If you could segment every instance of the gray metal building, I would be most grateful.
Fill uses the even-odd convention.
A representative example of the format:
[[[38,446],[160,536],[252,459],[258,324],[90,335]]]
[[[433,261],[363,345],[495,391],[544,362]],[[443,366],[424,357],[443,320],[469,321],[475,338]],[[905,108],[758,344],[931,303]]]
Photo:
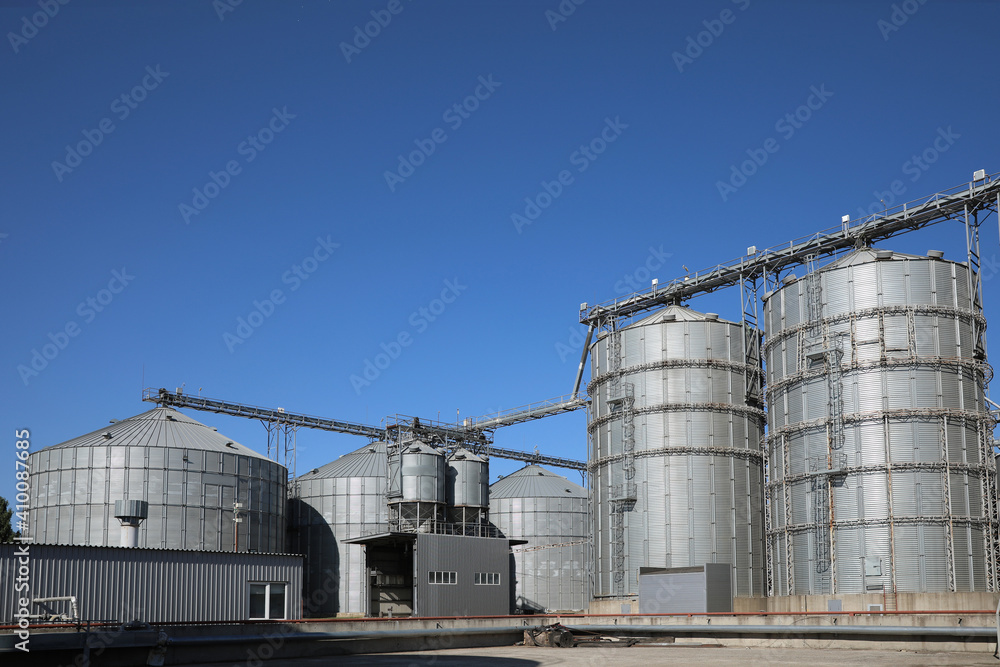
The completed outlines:
[[[126,622],[242,621],[252,619],[301,618],[302,559],[299,555],[260,554],[88,546],[69,546],[34,544],[0,544],[0,623],[12,623],[19,612],[17,601],[22,598],[76,597],[80,620]],[[23,565],[28,567],[27,589],[20,588],[19,570]],[[51,609],[61,613],[70,611],[69,603],[48,603]],[[33,604],[30,613],[41,614],[45,609]]]
[[[775,594],[986,591],[989,521],[983,500],[992,454],[990,449],[992,422],[984,407],[984,350],[976,344],[986,324],[971,297],[968,265],[943,260],[937,251],[922,257],[864,248],[765,295],[766,346],[769,430],[771,535]]]
[[[588,495],[586,489],[561,476],[536,465],[527,466],[499,480],[490,487],[490,515],[493,523],[504,537],[524,540],[528,543],[514,548],[514,608],[521,611],[575,611],[587,609],[589,601],[589,576],[587,568],[588,541]]]
[[[362,545],[343,543],[347,539],[387,531],[387,511],[385,491],[387,482],[386,443],[376,441],[297,478],[299,496],[289,501],[289,551],[305,555],[305,589],[307,599],[312,592],[333,584],[338,592],[305,612],[312,617],[329,617],[341,613],[366,613],[369,594],[369,584]]]
[[[759,405],[760,387],[747,385],[760,360],[747,358],[746,336],[758,335],[737,324],[679,306],[669,306],[629,326],[602,333],[592,345],[589,424],[594,556],[594,595],[598,598],[636,594],[639,567],[683,567],[726,562],[732,566],[735,594],[744,596],[765,594],[762,434],[765,414]]]
[[[284,548],[287,469],[172,408],[160,407],[78,437],[30,454],[30,531],[36,543],[117,546],[120,542],[120,526],[113,513],[116,500],[143,500],[149,503],[149,515],[139,529],[138,546],[151,548],[209,550],[234,550],[234,525],[239,525],[239,551],[279,552]],[[233,501],[242,503],[242,523],[233,524]]]
[[[391,532],[378,535],[355,538],[349,542],[365,545],[367,566],[374,582],[368,614],[372,616],[412,615],[425,617],[506,615],[510,613],[510,576],[509,572],[510,540],[499,538],[407,532]]]

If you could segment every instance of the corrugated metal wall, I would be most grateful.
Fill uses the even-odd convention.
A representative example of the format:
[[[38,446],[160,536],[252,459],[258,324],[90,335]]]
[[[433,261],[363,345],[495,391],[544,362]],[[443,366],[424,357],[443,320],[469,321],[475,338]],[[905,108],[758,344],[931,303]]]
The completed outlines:
[[[872,250],[863,250],[819,271],[822,322],[816,327],[809,327],[808,276],[765,297],[770,471],[775,594],[859,593],[876,590],[919,592],[986,590],[984,532],[988,524],[982,497],[984,475],[993,460],[984,460],[990,429],[983,403],[983,363],[974,355],[973,324],[982,317],[971,309],[968,269],[963,265],[934,258],[896,255],[879,261]],[[840,338],[843,447],[832,450],[828,361],[806,358],[809,330],[820,336],[825,349]],[[846,471],[828,484],[824,475],[830,466]]]
[[[306,610],[306,615],[313,617],[330,617],[340,613],[367,613],[369,589],[363,545],[344,544],[343,540],[386,531],[388,526],[386,499],[386,443],[373,443],[298,479],[299,497],[289,502],[290,527],[289,550],[305,555],[305,598],[318,597]],[[328,597],[317,592],[336,587],[336,595]]]
[[[33,598],[73,595],[77,597],[80,617],[84,620],[125,622],[137,619],[148,622],[215,621],[241,621],[249,618],[249,583],[254,582],[286,582],[286,618],[301,618],[302,557],[283,554],[258,554],[26,544],[30,566],[29,591],[17,591],[18,552],[24,545],[0,544],[0,621],[8,623],[14,620],[16,600],[28,593]]]
[[[635,506],[624,514],[624,594],[636,594],[638,567],[681,567],[715,563],[731,563],[736,595],[764,595],[763,459],[759,449],[763,432],[763,411],[747,405],[747,364],[742,326],[673,306],[620,331],[620,360],[616,364],[613,334],[601,336],[591,349],[590,463],[597,465],[591,476],[595,597],[616,595],[615,533],[613,529],[612,500],[623,485],[623,408],[610,401],[617,367],[621,382],[634,385]]]
[[[232,503],[238,498],[244,506],[239,538],[240,551],[281,552],[285,545],[285,507],[287,475],[285,467],[264,458],[195,449],[168,447],[89,446],[85,447],[43,449],[30,455],[30,532],[36,543],[117,546],[121,543],[119,523],[114,516],[114,500],[139,499],[149,502],[149,516],[139,528],[140,547],[171,549],[225,550],[234,548]]]
[[[510,613],[509,545],[506,539],[426,534],[418,534],[414,548],[414,578],[415,614],[420,616],[503,615]],[[429,571],[456,572],[456,584],[428,584]],[[499,574],[499,584],[475,584],[475,573]]]
[[[525,552],[522,547],[514,547],[516,581],[515,604],[519,609],[539,611],[554,611],[585,610],[589,601],[587,570],[587,529],[588,517],[586,496],[566,494],[562,497],[494,498],[491,503],[491,520],[505,537],[528,540]],[[566,545],[544,548],[534,548],[561,544]]]

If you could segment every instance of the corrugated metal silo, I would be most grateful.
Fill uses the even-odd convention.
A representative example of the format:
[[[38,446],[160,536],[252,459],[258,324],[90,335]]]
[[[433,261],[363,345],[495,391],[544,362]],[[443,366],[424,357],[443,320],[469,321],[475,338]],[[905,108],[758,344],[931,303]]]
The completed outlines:
[[[412,440],[390,449],[390,469],[393,474],[390,483],[388,502],[390,506],[390,522],[394,530],[432,532],[438,530],[438,526],[446,521],[446,493],[447,467],[444,451],[418,440]]]
[[[30,454],[30,526],[34,541],[49,544],[119,546],[121,525],[114,515],[116,500],[143,500],[148,502],[148,516],[139,528],[138,547],[234,551],[234,524],[239,526],[239,550],[278,553],[284,549],[287,470],[278,464],[170,407],[159,407],[88,434]],[[243,523],[233,523],[233,501],[242,502]]]
[[[975,339],[986,326],[971,297],[968,266],[944,260],[937,251],[922,257],[863,248],[765,296],[771,510],[775,594],[986,591],[989,522],[983,500],[988,465],[993,463],[989,448],[991,425],[983,403],[984,363]]]
[[[765,594],[762,436],[764,413],[754,403],[759,400],[759,387],[747,387],[759,360],[747,358],[744,326],[678,306],[670,306],[634,324],[600,336],[591,349],[592,379],[589,390],[592,399],[589,420],[594,558],[595,598],[636,594],[639,567],[681,567],[728,562],[733,568],[734,594],[744,596]]]
[[[515,574],[515,608],[524,611],[569,611],[584,610],[588,605],[587,538],[588,513],[586,489],[537,465],[530,465],[494,483],[490,488],[490,513],[492,522],[505,538],[527,540],[528,544],[514,548]]]
[[[365,446],[298,478],[299,496],[290,502],[290,551],[305,555],[304,575],[306,615],[312,617],[329,617],[341,613],[366,613],[369,585],[367,580],[364,547],[356,544],[343,544],[343,540],[386,531],[388,526],[385,490],[387,481],[387,452],[385,443],[377,442]]]
[[[463,448],[459,448],[450,455],[447,462],[447,497],[449,520],[471,534],[477,534],[477,527],[484,527],[488,525],[489,495],[489,465],[487,460]]]

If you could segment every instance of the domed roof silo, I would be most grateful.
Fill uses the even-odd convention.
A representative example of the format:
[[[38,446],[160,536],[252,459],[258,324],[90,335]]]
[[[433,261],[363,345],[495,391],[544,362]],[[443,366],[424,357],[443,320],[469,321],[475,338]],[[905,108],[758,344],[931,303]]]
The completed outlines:
[[[447,465],[444,450],[419,440],[411,440],[392,448],[388,465],[391,471],[388,498],[390,509],[389,521],[392,529],[407,532],[435,532],[446,520],[446,501]]]
[[[463,448],[458,448],[447,457],[447,487],[448,519],[462,534],[475,535],[482,535],[488,526],[489,490],[489,463],[486,458],[475,454]]]
[[[764,315],[768,332],[764,352],[767,363],[770,474],[775,595],[807,594],[987,591],[990,519],[984,496],[994,462],[990,446],[993,423],[984,405],[984,359],[975,339],[986,323],[971,297],[969,265],[946,260],[935,250],[923,257],[869,248],[855,251],[764,296]]]
[[[764,423],[759,387],[748,386],[760,360],[747,358],[745,328],[711,313],[702,313],[674,304],[632,324],[600,335],[591,348],[592,379],[588,390],[593,402],[589,417],[593,536],[594,548],[595,597],[619,598],[636,594],[640,567],[690,567],[713,563],[729,563],[732,568],[733,593],[740,596],[765,595],[764,482],[761,442]]]
[[[285,539],[286,468],[170,407],[157,408],[31,454],[30,527],[35,542],[57,544],[119,546],[121,528],[115,516],[115,501],[140,500],[148,502],[148,516],[139,527],[138,547],[233,551],[235,543],[233,527],[239,525],[238,550],[282,553]],[[241,502],[242,522],[235,524],[233,520],[234,502]]]
[[[527,540],[527,545],[514,547],[515,575],[515,608],[524,611],[560,611],[583,610],[588,606],[587,537],[587,490],[568,479],[536,465],[530,465],[497,481],[490,488],[490,519],[505,538]]]
[[[387,451],[385,442],[375,442],[344,455],[332,462],[302,475],[297,479],[299,490],[298,497],[290,502],[290,551],[305,555],[304,579],[306,615],[312,617],[330,617],[340,613],[366,613],[369,584],[367,580],[364,547],[357,544],[343,544],[343,540],[388,530],[385,492],[387,480]]]

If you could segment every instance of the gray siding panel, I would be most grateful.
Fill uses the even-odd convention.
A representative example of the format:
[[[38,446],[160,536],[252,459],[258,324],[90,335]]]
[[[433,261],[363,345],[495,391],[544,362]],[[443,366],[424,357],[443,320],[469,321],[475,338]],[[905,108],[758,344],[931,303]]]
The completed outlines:
[[[424,617],[502,615],[510,614],[510,551],[507,539],[423,534],[419,534],[414,545],[414,575],[415,615]],[[428,573],[432,571],[456,572],[456,584],[428,584]],[[499,585],[475,585],[475,573],[499,573]]]
[[[142,620],[147,622],[240,621],[249,619],[249,582],[286,583],[286,618],[301,618],[302,594],[302,557],[290,555],[117,548],[112,547],[0,544],[0,623],[12,622],[16,613],[15,600],[28,594],[33,598],[73,595],[77,597],[80,619],[94,621],[120,621]],[[15,590],[20,556],[15,555],[22,546],[27,546],[30,571],[28,592]]]

